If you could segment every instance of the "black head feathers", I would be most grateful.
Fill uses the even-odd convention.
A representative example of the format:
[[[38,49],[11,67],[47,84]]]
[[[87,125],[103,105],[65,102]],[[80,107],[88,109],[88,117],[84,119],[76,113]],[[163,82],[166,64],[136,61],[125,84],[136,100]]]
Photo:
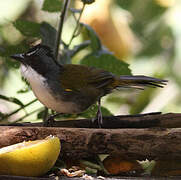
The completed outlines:
[[[51,48],[45,45],[39,44],[35,46],[33,46],[33,47],[29,49],[29,51],[25,53],[26,58],[27,57],[36,56],[42,56],[46,55],[54,59],[53,52]]]

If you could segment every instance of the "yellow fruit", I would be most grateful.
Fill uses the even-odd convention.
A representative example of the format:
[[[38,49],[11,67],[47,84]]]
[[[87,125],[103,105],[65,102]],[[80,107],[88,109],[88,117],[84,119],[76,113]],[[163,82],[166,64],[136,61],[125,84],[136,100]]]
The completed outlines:
[[[24,142],[5,147],[0,149],[0,174],[24,176],[40,176],[44,174],[50,170],[55,163],[57,159],[60,152],[60,142],[58,138],[56,137],[50,136],[46,138],[47,139],[32,141]]]

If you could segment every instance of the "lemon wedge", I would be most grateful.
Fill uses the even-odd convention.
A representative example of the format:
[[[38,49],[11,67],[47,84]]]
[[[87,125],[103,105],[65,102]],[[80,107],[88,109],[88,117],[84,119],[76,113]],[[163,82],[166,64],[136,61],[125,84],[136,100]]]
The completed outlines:
[[[40,140],[24,142],[1,148],[0,151],[0,174],[7,175],[28,176],[39,176],[43,175],[51,169],[55,163],[57,159],[60,152],[60,142],[58,138],[53,136],[48,136],[48,137],[42,140]]]

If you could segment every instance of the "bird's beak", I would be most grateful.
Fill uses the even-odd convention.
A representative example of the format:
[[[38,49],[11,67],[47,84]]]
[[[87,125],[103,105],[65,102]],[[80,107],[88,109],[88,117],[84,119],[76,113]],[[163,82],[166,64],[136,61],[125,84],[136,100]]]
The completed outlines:
[[[10,57],[16,60],[21,62],[25,59],[24,54],[13,54],[15,55],[11,55]]]

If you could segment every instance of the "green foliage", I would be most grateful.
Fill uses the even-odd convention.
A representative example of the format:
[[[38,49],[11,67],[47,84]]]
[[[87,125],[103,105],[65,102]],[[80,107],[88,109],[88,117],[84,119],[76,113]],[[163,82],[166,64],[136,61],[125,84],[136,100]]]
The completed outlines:
[[[31,37],[38,37],[42,39],[42,44],[50,46],[53,49],[55,45],[56,33],[57,33],[56,29],[49,24],[45,22],[42,22],[41,24],[29,21],[21,20],[16,20],[13,24],[15,28],[21,32],[24,36]]]
[[[24,88],[17,91],[18,94],[27,93],[30,89],[28,86]]]
[[[43,119],[44,115],[45,115],[46,109],[41,110],[39,113],[38,111],[37,118],[38,119]]]
[[[3,47],[0,48],[0,56],[5,57],[1,60],[3,60],[3,64],[8,68],[19,68],[19,64],[18,62],[11,59],[10,60],[10,55],[18,53],[21,53],[27,51],[29,47],[26,43],[27,42],[23,41],[21,43],[14,45],[7,45]]]
[[[35,22],[24,20],[15,20],[17,21],[13,22],[14,27],[21,32],[24,36],[35,37],[40,37],[40,24]]]
[[[58,0],[44,0],[44,1],[43,5],[42,10],[50,12],[60,12],[60,10],[62,7],[62,2],[64,1]]]
[[[128,1],[122,0],[117,0],[118,4],[122,7],[120,8],[124,8],[127,10],[131,13],[134,19],[134,20],[131,25],[134,31],[140,35],[142,35],[143,31],[144,31],[146,26],[152,23],[153,20],[154,22],[159,19],[161,15],[165,12],[167,8],[163,7],[159,5],[156,0],[148,0],[143,2],[142,0],[133,1],[131,0],[126,0]]]
[[[0,118],[3,118],[4,116],[4,114],[0,112]]]
[[[121,7],[122,8],[126,9],[132,16],[134,20],[130,24],[133,31],[139,38],[139,39],[143,44],[143,45],[138,55],[139,57],[143,56],[147,56],[152,57],[155,55],[159,54],[163,51],[168,49],[164,46],[164,41],[170,41],[167,43],[173,43],[174,37],[173,38],[173,33],[171,29],[164,21],[164,14],[167,10],[168,8],[160,5],[158,1],[149,0],[145,1],[140,0],[134,1],[130,0],[124,1],[126,0],[117,0],[117,2]],[[172,44],[169,45],[172,46]]]
[[[89,26],[85,24],[81,23],[81,24],[83,27],[83,35],[87,37],[85,38],[89,38],[91,42],[90,46],[92,49],[92,51],[100,51],[102,49],[102,45],[99,38],[94,30]]]
[[[113,55],[108,50],[104,49],[98,36],[96,32],[89,26],[85,24],[81,23],[81,24],[83,27],[83,35],[87,37],[85,38],[90,40],[90,45],[92,52],[83,58],[80,62],[81,64],[95,67],[104,69],[113,73],[113,74],[120,75],[131,75],[131,70],[127,67],[130,66],[126,63],[118,59]]]
[[[151,89],[147,89],[139,93],[139,95],[137,97],[135,103],[134,101],[134,105],[130,108],[130,114],[139,114],[149,103],[153,95],[153,92],[156,90],[153,88],[149,88]]]
[[[138,56],[150,56],[150,57],[154,55],[160,54],[163,50],[166,50],[172,46],[174,42],[173,32],[171,31],[170,27],[167,26],[161,22],[157,22],[159,23],[153,28],[150,28],[149,31],[144,33],[144,37],[143,41],[146,42],[147,42],[143,49],[139,52]],[[168,43],[170,44],[167,44]]]
[[[3,47],[0,48],[0,56],[4,57],[8,57],[13,54],[18,53],[19,53],[23,52],[27,50],[29,46],[27,45],[25,41],[22,41],[21,43],[14,45],[7,45]]]
[[[42,40],[42,44],[46,45],[52,48],[53,50],[55,45],[56,33],[57,33],[56,29],[49,24],[45,22],[42,22],[40,28],[40,35]]]
[[[75,119],[80,117],[89,118],[96,118],[97,111],[98,109],[98,105],[96,104],[94,104],[85,111],[79,114],[65,114],[61,115],[61,118],[66,119],[66,118],[71,119]],[[112,116],[113,114],[106,108],[102,106],[101,107],[101,111],[103,116]],[[40,114],[38,117],[43,117],[40,115],[42,115],[41,111]]]
[[[85,118],[95,118],[96,116],[97,111],[98,107],[98,105],[92,105],[91,107],[84,112],[79,115]],[[102,115],[105,116],[112,116],[113,114],[106,108],[102,106],[101,109]]]
[[[134,2],[135,1],[129,0],[124,1],[126,0],[116,0],[116,3],[122,8],[126,9],[126,10],[132,7],[132,6]]]
[[[122,61],[121,61],[114,56],[110,54],[106,54],[102,53],[104,54],[91,54],[83,58],[80,63],[84,65],[92,66],[94,67],[101,68],[108,71],[112,72],[113,74],[120,75],[131,75],[131,72],[129,68],[127,67],[130,66],[126,63]]]

